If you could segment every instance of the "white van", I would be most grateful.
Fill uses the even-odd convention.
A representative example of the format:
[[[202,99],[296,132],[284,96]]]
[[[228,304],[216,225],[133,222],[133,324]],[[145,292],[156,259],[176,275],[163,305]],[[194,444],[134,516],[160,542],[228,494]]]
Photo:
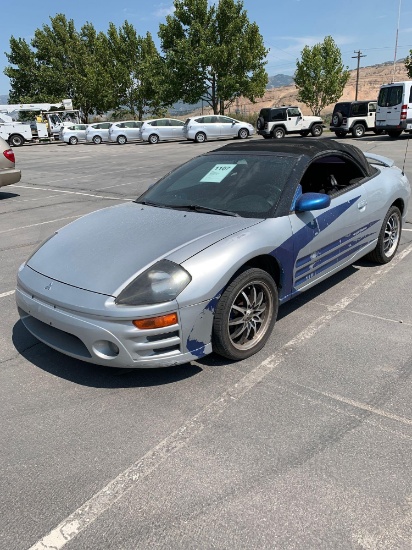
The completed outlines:
[[[395,138],[400,136],[403,131],[412,132],[412,81],[406,81],[402,82],[396,82],[381,86],[378,98],[376,113],[376,128],[379,130],[385,130],[389,136]]]

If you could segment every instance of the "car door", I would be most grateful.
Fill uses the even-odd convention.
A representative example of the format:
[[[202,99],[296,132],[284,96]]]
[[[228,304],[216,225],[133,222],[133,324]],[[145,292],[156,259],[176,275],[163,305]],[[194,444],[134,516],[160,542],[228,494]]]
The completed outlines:
[[[76,124],[75,127],[75,133],[76,137],[80,140],[84,140],[86,139],[86,135],[87,125],[85,124]]]
[[[378,105],[376,115],[376,123],[378,127],[381,124],[394,127],[400,125],[402,105],[403,103],[404,88],[403,84],[396,84],[381,88],[378,99]]]
[[[174,119],[169,119],[169,123],[172,129],[172,133],[173,139],[177,139],[179,140],[184,138],[183,132],[184,126],[184,122],[180,120]]]
[[[221,127],[221,137],[232,137],[236,136],[238,131],[235,120],[225,116],[219,116]]]
[[[134,121],[126,121],[124,126],[128,141],[129,140],[135,140],[140,139],[140,131],[139,133],[140,126]]]
[[[159,137],[164,140],[169,140],[173,139],[173,127],[170,123],[170,119],[160,119],[156,121],[159,133]]]
[[[333,156],[334,162],[320,167],[316,176],[301,182],[302,190],[308,192],[321,192],[330,194],[330,205],[327,209],[302,212],[293,211],[290,215],[290,221],[293,233],[293,261],[292,294],[309,287],[346,265],[362,254],[362,250],[377,238],[381,224],[380,217],[372,205],[368,205],[368,193],[366,185],[367,177],[356,164],[344,159],[342,163],[335,162],[339,157]],[[329,189],[322,181],[323,177],[329,171],[328,179],[331,183]],[[316,186],[307,186],[308,181]],[[341,187],[337,186],[337,181],[341,182]]]
[[[207,116],[203,117],[204,121],[202,125],[207,135],[207,139],[214,139],[219,138],[221,134],[220,129],[221,125],[216,114],[211,116]]]
[[[297,108],[288,108],[287,111],[287,123],[288,131],[294,132],[299,131],[302,129],[303,121],[300,110]]]

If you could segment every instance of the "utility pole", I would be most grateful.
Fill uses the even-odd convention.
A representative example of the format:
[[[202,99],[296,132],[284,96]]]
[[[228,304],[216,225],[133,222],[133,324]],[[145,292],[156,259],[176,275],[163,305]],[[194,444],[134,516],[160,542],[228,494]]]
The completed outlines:
[[[392,82],[396,81],[395,80],[396,62],[397,53],[398,41],[399,28],[401,12],[401,0],[399,0],[398,18],[396,34],[395,49],[394,55],[393,70],[393,75]]]
[[[359,78],[360,58],[362,57],[366,57],[366,55],[362,55],[361,50],[353,52],[358,55],[354,56],[351,57],[353,58],[357,58],[357,71],[356,84],[355,101],[357,101],[358,97],[358,92]]]

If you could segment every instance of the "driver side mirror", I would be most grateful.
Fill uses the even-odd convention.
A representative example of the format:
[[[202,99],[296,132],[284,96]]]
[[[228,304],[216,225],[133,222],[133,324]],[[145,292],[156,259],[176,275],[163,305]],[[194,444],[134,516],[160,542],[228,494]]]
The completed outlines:
[[[315,193],[309,192],[301,195],[297,200],[295,204],[295,212],[305,212],[313,210],[319,210],[327,208],[330,206],[331,199],[329,195],[321,193]]]

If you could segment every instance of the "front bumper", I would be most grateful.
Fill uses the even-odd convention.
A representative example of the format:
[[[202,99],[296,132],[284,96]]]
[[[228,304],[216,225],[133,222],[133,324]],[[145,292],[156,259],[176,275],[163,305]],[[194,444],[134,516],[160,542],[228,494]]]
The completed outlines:
[[[137,317],[134,313],[126,319],[127,310],[120,318],[117,311],[112,317],[109,311],[103,311],[99,314],[91,313],[89,306],[83,310],[75,303],[79,300],[92,303],[95,299],[102,300],[106,298],[80,289],[69,288],[75,305],[62,305],[58,300],[46,299],[42,295],[50,280],[42,274],[30,274],[31,285],[29,289],[19,278],[16,293],[16,302],[21,320],[27,329],[39,340],[60,352],[80,360],[100,365],[122,368],[151,368],[171,366],[187,363],[211,352],[211,322],[204,323],[205,302],[180,309],[175,302],[163,305],[164,312],[158,309],[157,314],[169,313],[176,310],[178,314],[178,324],[164,328],[149,330],[140,330],[132,324],[132,319],[145,318],[154,315],[150,307],[141,307]],[[53,280],[53,293],[56,297],[65,293],[67,285]],[[137,308],[131,308],[135,313]]]

